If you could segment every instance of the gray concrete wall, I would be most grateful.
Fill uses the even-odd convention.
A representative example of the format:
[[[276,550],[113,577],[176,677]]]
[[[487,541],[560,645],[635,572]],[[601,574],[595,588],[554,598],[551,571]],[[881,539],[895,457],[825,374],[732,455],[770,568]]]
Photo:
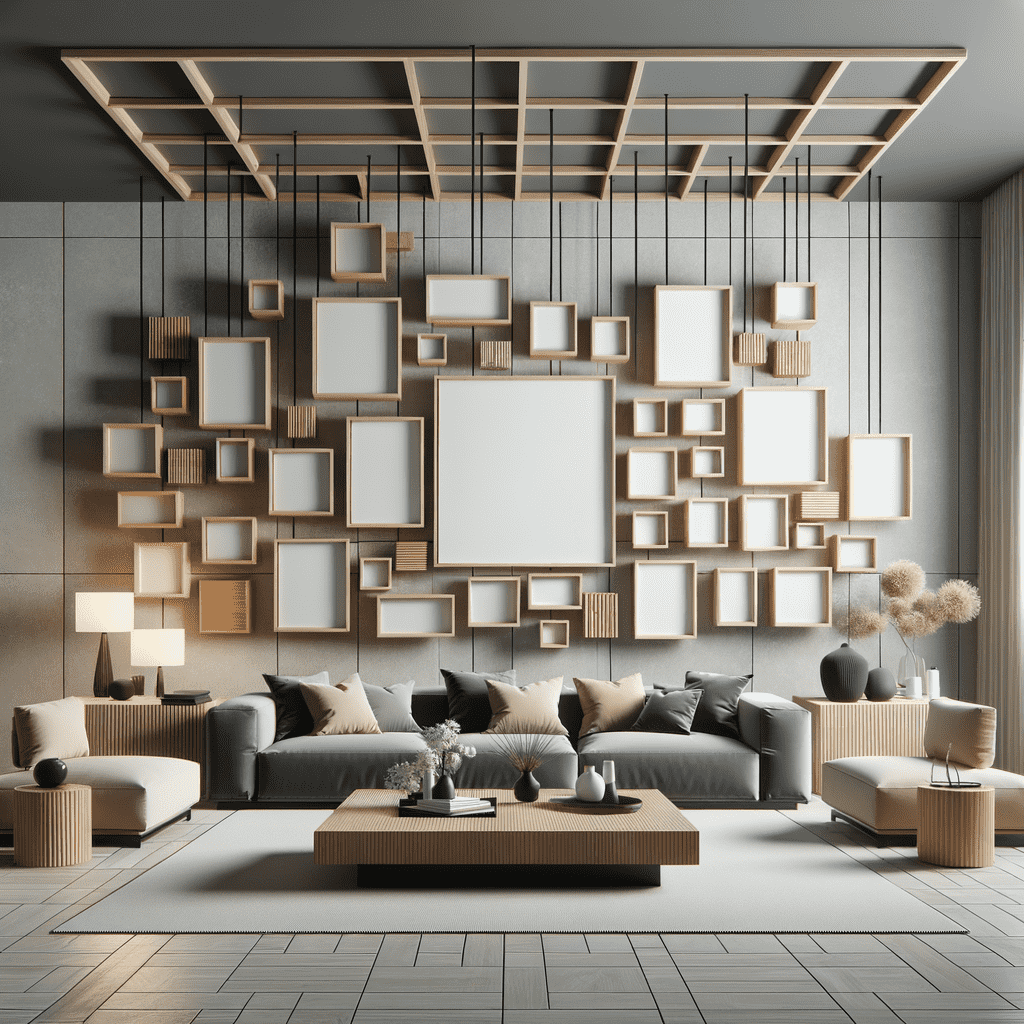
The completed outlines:
[[[151,485],[101,476],[101,423],[149,421],[148,376],[179,371],[150,364],[140,340],[139,210],[136,204],[0,204],[0,494],[1,721],[14,705],[90,692],[98,637],[74,632],[75,591],[132,589],[132,544],[156,532],[116,528],[116,492]],[[250,201],[246,210],[245,276],[284,279],[288,316],[278,324],[245,323],[244,334],[273,338],[275,431],[257,434],[257,484],[186,487],[186,527],[163,538],[189,541],[194,575],[249,577],[253,584],[253,633],[246,637],[198,636],[196,583],[190,601],[137,601],[137,626],[185,626],[187,665],[166,670],[169,689],[205,686],[220,697],[262,688],[261,672],[306,673],[326,668],[339,679],[357,668],[367,681],[438,683],[438,667],[517,668],[523,682],[562,674],[615,678],[640,669],[648,682],[678,680],[687,669],[754,673],[753,688],[786,695],[819,693],[818,661],[843,638],[833,629],[717,629],[711,625],[710,572],[717,566],[826,565],[824,552],[742,553],[734,543],[730,551],[690,552],[682,546],[681,501],[702,491],[699,482],[683,478],[671,510],[673,558],[693,558],[699,566],[700,636],[689,641],[633,641],[631,563],[629,512],[663,504],[618,502],[618,567],[585,574],[585,588],[620,593],[620,639],[583,640],[580,613],[570,613],[572,637],[567,651],[539,650],[537,616],[524,611],[520,629],[467,630],[464,572],[395,575],[396,591],[456,593],[458,628],[454,640],[376,640],[375,603],[352,582],[353,620],[349,635],[275,634],[273,630],[273,538],[349,536],[353,557],[392,554],[396,531],[345,531],[341,517],[319,521],[268,517],[266,449],[284,440],[284,406],[310,400],[310,301],[317,291],[314,205],[301,205],[297,227],[298,314],[293,333],[291,208],[281,207],[281,244],[275,244],[275,207]],[[914,436],[914,519],[908,522],[829,525],[827,532],[877,534],[880,565],[905,556],[923,564],[932,587],[955,574],[974,581],[977,571],[977,490],[979,211],[977,204],[884,204],[881,427]],[[655,394],[670,399],[672,433],[678,435],[679,399],[693,392],[651,389],[651,287],[664,282],[664,215],[661,203],[641,203],[639,231],[639,340],[634,361],[611,369],[582,360],[550,364],[528,359],[528,301],[549,297],[548,204],[487,204],[483,270],[513,275],[513,373],[616,374],[618,390],[618,473],[628,447],[659,444],[631,438],[631,399]],[[820,320],[812,332],[813,374],[799,383],[827,387],[832,486],[840,485],[839,438],[869,429],[865,205],[814,205],[811,277],[819,282]],[[229,300],[234,334],[239,331],[239,210],[233,209],[229,286],[225,208],[211,203],[208,226],[209,324],[203,327],[203,204],[166,204],[163,244],[159,203],[144,206],[142,313],[192,316],[193,334],[227,335]],[[424,330],[423,273],[470,270],[469,215],[465,204],[426,205],[403,203],[401,229],[415,232],[415,251],[401,257],[405,392],[402,403],[318,402],[319,445],[337,448],[335,509],[344,510],[344,418],[350,414],[432,415],[432,370],[415,365],[415,334]],[[578,301],[584,355],[589,316],[609,313],[608,205],[566,204],[561,211],[562,245],[555,253],[554,297]],[[200,518],[205,515],[259,516],[259,564],[228,574],[200,563]],[[771,284],[782,276],[782,210],[774,204],[757,207],[752,220],[755,329],[766,330]],[[919,644],[919,652],[942,672],[944,694],[970,698],[974,693],[975,633],[972,627],[948,627]],[[671,206],[669,254],[671,283],[702,283],[704,257],[702,205]],[[633,203],[615,204],[612,290],[615,315],[632,314],[634,289]],[[730,275],[727,207],[712,203],[708,217],[708,283],[726,283]],[[167,447],[204,447],[212,464],[213,433],[198,430],[195,415],[164,421]],[[835,578],[834,609],[879,599],[877,575]],[[328,277],[327,224],[355,218],[355,208],[323,206],[319,295],[354,294]],[[449,374],[477,373],[469,330],[449,330]],[[703,483],[703,494],[735,498],[735,402],[730,400],[727,478]],[[732,263],[737,331],[742,313],[742,213],[738,202],[733,211]],[[894,631],[859,646],[870,661],[895,668],[903,647]],[[877,318],[872,311],[871,426],[878,430]],[[129,675],[127,635],[110,637],[116,676]],[[737,368],[734,386],[777,384],[763,369]],[[396,229],[395,204],[373,203],[371,216]],[[359,289],[364,294],[395,294],[395,257],[391,257],[389,283]],[[872,296],[877,301],[877,238],[873,239]],[[509,337],[508,330],[479,330],[475,339]],[[195,407],[196,359],[186,365]],[[404,539],[429,539],[429,531],[402,531]],[[760,622],[768,621],[762,573]],[[801,238],[801,277],[805,276],[806,240]]]

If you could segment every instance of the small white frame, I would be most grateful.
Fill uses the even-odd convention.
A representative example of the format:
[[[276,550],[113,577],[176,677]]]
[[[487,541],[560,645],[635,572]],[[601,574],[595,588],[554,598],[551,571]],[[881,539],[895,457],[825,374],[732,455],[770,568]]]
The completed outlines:
[[[581,610],[583,606],[583,575],[578,573],[529,573],[527,579],[527,611],[556,611]]]
[[[349,540],[342,538],[274,540],[274,632],[342,633],[350,630],[350,581]]]
[[[677,450],[673,447],[653,447],[651,448],[630,448],[627,452],[627,500],[663,500],[674,499],[677,494]]]
[[[461,275],[439,274],[427,275],[425,283],[426,322],[434,326],[457,327],[488,326],[512,326],[511,280],[507,275]]]
[[[353,223],[331,222],[330,227],[331,250],[330,257],[330,273],[333,280],[340,282],[386,282],[386,253],[387,249],[385,229],[383,223]]]
[[[423,367],[447,365],[447,335],[443,333],[419,333],[417,337],[417,365]]]
[[[467,579],[467,624],[469,628],[483,628],[518,627],[520,623],[520,580],[518,576],[504,577],[474,576]]]
[[[530,301],[529,355],[531,359],[557,360],[577,358],[578,353],[577,324],[577,306],[576,302]]]
[[[787,567],[769,569],[769,625],[773,627],[792,628],[830,627],[832,615],[832,571],[830,567],[818,568],[803,568]]]
[[[118,491],[117,496],[117,524],[118,528],[143,529],[173,529],[182,527],[184,514],[184,492],[176,490],[166,491]]]
[[[856,573],[878,573],[877,540],[875,536],[855,536],[839,534],[833,534],[830,538],[830,552],[833,572],[849,574]]]
[[[727,627],[757,627],[757,570],[753,568],[715,568],[713,576],[714,593],[713,602],[713,620],[716,628]]]
[[[455,596],[451,594],[382,594],[377,596],[377,638],[426,638],[455,636]]]
[[[387,591],[391,589],[392,583],[392,559],[388,557],[360,557],[359,562],[359,585],[361,591]]]
[[[824,550],[826,546],[825,522],[797,522],[792,525],[791,532],[791,547],[796,550]]]
[[[399,297],[324,297],[312,299],[312,393],[314,398],[348,401],[400,401],[402,397],[402,303]]]
[[[215,464],[215,480],[219,483],[255,483],[255,440],[251,438],[242,438],[228,437],[216,439]],[[244,468],[244,472],[235,472]]]
[[[346,455],[347,477],[346,524],[347,528],[423,528],[425,524],[424,473],[424,440],[425,422],[423,417],[373,417],[349,416],[346,425]]]
[[[867,435],[850,435],[847,440],[847,518],[851,521],[885,521],[910,519],[912,511],[912,437],[908,434],[871,434]]]
[[[771,325],[773,329],[788,330],[807,330],[817,323],[817,284],[813,282],[776,282],[772,292],[772,315]]]
[[[725,399],[717,398],[683,398],[681,405],[681,437],[701,437],[722,436],[726,435],[726,406]]]
[[[692,561],[662,560],[638,560],[634,562],[633,585],[634,609],[634,638],[638,640],[681,639],[694,639],[697,635],[697,578],[696,563]]]
[[[596,316],[591,318],[591,361],[596,363],[619,364],[628,362],[630,355],[630,317]]]
[[[112,424],[104,423],[103,430],[102,473],[105,478],[150,478],[161,479],[161,468],[163,445],[163,427],[159,424]]]
[[[700,388],[730,387],[732,375],[732,286],[688,285],[659,285],[654,288],[654,381],[655,387]]]
[[[668,436],[668,404],[666,399],[633,399],[633,435],[637,438],[655,438]]]
[[[137,598],[148,598],[187,599],[190,594],[191,572],[188,556],[188,542],[146,542],[134,544],[134,593]]]
[[[799,486],[828,483],[827,389],[823,387],[744,387],[737,395],[738,445],[737,483],[741,486]]]
[[[738,500],[738,518],[740,549],[746,551],[776,551],[789,549],[788,495],[782,494],[764,495],[741,495]]]
[[[667,511],[633,511],[632,516],[632,546],[635,550],[654,549],[667,549],[669,545],[669,524]]]
[[[256,517],[201,517],[201,547],[203,564],[241,565],[257,565],[257,551],[258,527]]]
[[[684,547],[698,549],[729,547],[728,506],[730,501],[725,498],[689,498],[684,503]]]
[[[334,516],[334,450],[330,448],[273,448],[268,451],[269,514],[276,516]]]
[[[188,387],[188,378],[183,376],[157,376],[151,378],[151,410],[155,415],[166,416],[183,416],[189,414]]]
[[[270,338],[200,337],[198,341],[199,351],[199,401],[198,424],[202,430],[270,430],[272,416]]]
[[[706,479],[721,478],[725,476],[725,448],[720,446],[694,446],[689,449],[690,477],[694,479]]]
[[[539,648],[544,649],[564,649],[570,646],[570,620],[558,619],[544,619],[539,621]]]

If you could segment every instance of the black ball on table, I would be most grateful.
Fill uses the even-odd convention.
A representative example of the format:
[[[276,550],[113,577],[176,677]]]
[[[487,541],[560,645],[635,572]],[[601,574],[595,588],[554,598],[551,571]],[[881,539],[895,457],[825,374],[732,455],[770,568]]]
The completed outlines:
[[[58,758],[47,758],[38,762],[33,769],[33,776],[36,783],[39,787],[47,789],[57,787],[64,783],[68,773],[67,767],[64,761]]]

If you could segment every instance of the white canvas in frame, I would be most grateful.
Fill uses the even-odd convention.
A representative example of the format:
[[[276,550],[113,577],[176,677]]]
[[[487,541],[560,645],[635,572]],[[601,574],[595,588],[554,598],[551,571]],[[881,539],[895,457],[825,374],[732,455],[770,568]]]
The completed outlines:
[[[737,398],[739,429],[738,458],[738,482],[740,486],[824,484],[828,482],[828,453],[826,389],[803,387],[741,388]]]
[[[638,560],[634,564],[634,639],[682,639],[693,638],[697,636],[696,605],[696,563],[687,561]]]
[[[399,401],[402,396],[402,366],[400,352],[402,320],[401,299],[397,298],[316,298],[312,300],[313,360],[312,392],[314,397],[353,401],[362,400]]]
[[[831,594],[832,568],[772,568],[769,573],[770,625],[774,627],[821,627],[831,625]]]
[[[716,627],[752,627],[757,625],[757,570],[744,568],[738,569],[727,569],[717,568],[714,572],[714,620]]]
[[[270,338],[205,338],[199,338],[199,426],[203,429],[238,429],[269,430],[271,426],[270,378]]]
[[[848,440],[848,519],[853,520],[891,520],[911,518],[912,504],[912,448],[911,435],[876,435],[851,435]]]
[[[654,385],[661,387],[727,387],[731,384],[732,364],[731,325],[731,287],[725,286],[662,285],[654,287],[655,327]]]
[[[347,632],[349,628],[349,540],[338,539],[275,540],[274,629],[279,632]]]
[[[347,464],[348,478],[346,514],[348,527],[372,527],[391,528],[422,527],[424,523],[423,469],[424,421],[422,417],[347,417]]]

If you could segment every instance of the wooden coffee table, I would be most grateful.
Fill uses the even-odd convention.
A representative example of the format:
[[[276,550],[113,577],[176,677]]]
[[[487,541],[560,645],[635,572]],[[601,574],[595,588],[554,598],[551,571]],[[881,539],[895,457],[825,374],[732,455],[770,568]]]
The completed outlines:
[[[581,812],[550,802],[550,797],[573,795],[569,790],[542,790],[536,803],[519,803],[509,790],[460,790],[460,795],[497,797],[496,817],[434,818],[399,818],[397,809],[399,794],[388,790],[356,790],[314,833],[314,862],[323,865],[358,865],[360,884],[417,885],[443,884],[445,872],[453,884],[476,884],[488,877],[506,885],[518,868],[524,881],[617,883],[660,885],[660,865],[695,865],[699,863],[699,832],[663,794],[656,790],[624,790],[623,795],[642,797],[643,807],[634,814],[598,814]]]

